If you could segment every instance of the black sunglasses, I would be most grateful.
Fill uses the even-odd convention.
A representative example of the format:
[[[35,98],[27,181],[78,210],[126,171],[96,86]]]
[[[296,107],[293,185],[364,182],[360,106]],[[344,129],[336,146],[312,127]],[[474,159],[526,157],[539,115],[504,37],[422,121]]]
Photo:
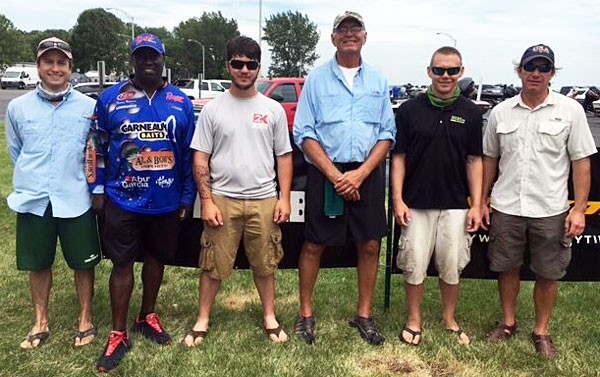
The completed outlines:
[[[229,61],[230,66],[235,69],[239,70],[246,66],[248,70],[255,70],[258,68],[259,64],[258,62],[253,60],[247,61],[237,60],[233,59]]]
[[[450,76],[456,75],[460,73],[461,67],[441,68],[443,67],[432,67],[431,70],[434,75],[440,76],[445,75],[443,74],[447,72]]]
[[[533,63],[527,63],[523,65],[523,69],[528,72],[534,72],[536,68],[541,73],[547,73],[551,71],[553,67],[553,65],[548,63],[538,64],[537,65]]]
[[[38,45],[38,50],[46,49],[51,48],[57,48],[68,51],[71,51],[71,47],[66,43],[62,42],[50,41],[45,41],[47,42],[43,42]]]

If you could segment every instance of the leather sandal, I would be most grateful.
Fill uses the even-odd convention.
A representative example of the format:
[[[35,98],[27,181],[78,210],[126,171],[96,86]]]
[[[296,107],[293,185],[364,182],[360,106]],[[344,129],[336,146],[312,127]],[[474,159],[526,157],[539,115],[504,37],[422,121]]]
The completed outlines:
[[[279,339],[280,334],[283,330],[283,326],[280,324],[275,328],[267,329],[263,323],[260,323],[260,326],[266,334],[269,340],[274,343],[284,343],[288,341],[289,339],[289,335],[287,340],[283,341],[276,341],[274,340],[269,336],[274,335]]]
[[[558,357],[559,353],[558,349],[554,345],[551,336],[547,335],[538,335],[532,332],[532,335],[531,335],[536,351],[542,355],[547,359],[552,360]]]
[[[400,340],[404,343],[411,346],[416,346],[420,345],[422,337],[422,332],[421,330],[417,331],[411,329],[406,325],[405,324],[399,336]],[[403,336],[401,333],[406,332],[413,336],[412,337],[411,341],[407,341]],[[419,339],[417,343],[413,343],[413,342],[418,335]]]
[[[518,330],[518,327],[516,323],[514,325],[510,326],[500,322],[498,322],[497,326],[493,329],[486,335],[486,340],[494,342],[501,342],[506,341],[515,335]]]
[[[295,322],[294,327],[294,333],[302,338],[306,343],[310,345],[314,344],[316,338],[316,334],[315,330],[316,320],[314,316],[305,317],[300,315],[298,315]]]

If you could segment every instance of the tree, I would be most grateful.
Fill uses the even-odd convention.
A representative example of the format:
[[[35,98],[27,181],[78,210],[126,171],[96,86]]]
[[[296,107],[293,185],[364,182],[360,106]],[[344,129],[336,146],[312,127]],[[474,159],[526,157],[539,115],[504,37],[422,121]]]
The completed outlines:
[[[319,33],[317,29],[317,25],[309,20],[308,16],[297,12],[288,11],[284,13],[277,13],[266,20],[263,39],[270,45],[272,63],[269,69],[269,76],[280,77],[301,77],[307,74],[307,67],[312,66],[315,61],[319,56],[315,52],[316,45],[319,40]]]
[[[178,77],[195,77],[202,72],[202,48],[198,43],[189,41],[189,39],[195,40],[204,45],[205,53],[205,72],[206,78],[221,78],[228,77],[225,66],[226,56],[226,44],[232,38],[240,35],[237,23],[234,19],[226,19],[220,12],[204,12],[201,17],[195,17],[181,23],[174,29],[173,34],[175,38],[173,49],[176,65],[171,67],[175,71],[174,75]]]
[[[4,15],[0,14],[0,70],[17,62],[29,61],[33,61],[30,56],[27,44],[24,37],[23,33],[14,27],[13,23],[7,18]]]
[[[75,67],[83,71],[94,70],[97,68],[97,61],[104,60],[107,73],[128,73],[130,66],[129,47],[131,42],[131,38],[129,30],[121,20],[114,15],[100,8],[84,10],[79,16],[76,24],[72,30],[72,36],[71,45],[73,49],[73,55]]]

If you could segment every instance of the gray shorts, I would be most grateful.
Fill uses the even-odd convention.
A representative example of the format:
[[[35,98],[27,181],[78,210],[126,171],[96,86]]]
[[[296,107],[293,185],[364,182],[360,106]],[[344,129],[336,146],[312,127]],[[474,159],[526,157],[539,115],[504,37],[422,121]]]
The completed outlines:
[[[490,261],[490,270],[497,272],[504,272],[523,265],[525,253],[529,250],[531,259],[530,268],[535,274],[550,280],[558,280],[565,276],[567,268],[571,259],[571,239],[565,236],[565,220],[568,212],[549,217],[533,218],[510,215],[494,210],[491,227],[488,254]]]

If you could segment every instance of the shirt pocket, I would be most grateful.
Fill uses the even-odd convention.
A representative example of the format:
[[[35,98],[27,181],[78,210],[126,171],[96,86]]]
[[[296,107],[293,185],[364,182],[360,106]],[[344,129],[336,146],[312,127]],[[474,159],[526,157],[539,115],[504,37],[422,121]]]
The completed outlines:
[[[538,131],[536,137],[535,143],[534,143],[536,151],[549,154],[560,154],[566,146],[566,139],[571,123],[570,121],[556,120],[542,120],[539,124]]]
[[[363,122],[375,125],[379,125],[381,123],[382,103],[381,95],[373,93],[367,93],[362,97],[358,103],[358,105],[361,111],[360,115]]]
[[[520,123],[518,122],[499,122],[496,127],[496,133],[498,134],[499,142],[501,153],[506,152],[510,152],[515,151],[518,147],[519,143],[517,130],[519,129]]]
[[[337,124],[343,122],[345,117],[343,104],[340,102],[344,100],[340,96],[330,95],[327,95],[318,97],[318,103],[319,107],[318,112],[322,121],[323,125]]]
[[[26,119],[22,121],[20,130],[23,142],[22,152],[27,153],[45,153],[50,147],[50,133],[43,120],[34,120]]]

